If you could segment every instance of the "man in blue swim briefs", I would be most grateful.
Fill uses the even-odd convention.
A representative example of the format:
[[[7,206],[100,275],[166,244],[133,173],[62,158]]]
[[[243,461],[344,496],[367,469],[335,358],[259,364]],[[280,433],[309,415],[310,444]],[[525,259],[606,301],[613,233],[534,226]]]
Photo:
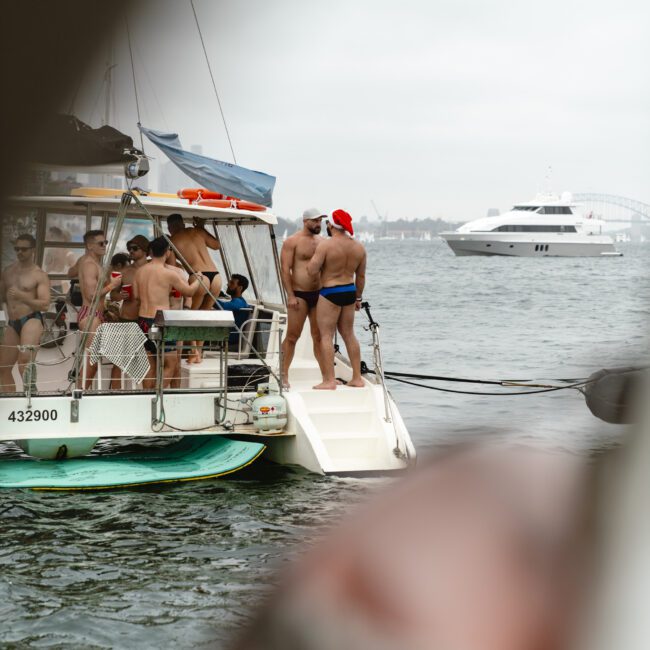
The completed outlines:
[[[19,346],[39,346],[43,329],[43,317],[41,312],[48,309],[50,302],[50,281],[48,276],[35,262],[35,238],[29,234],[20,234],[13,245],[17,261],[5,268],[0,277],[0,305],[6,303],[8,322],[0,348],[0,392],[15,392],[16,388],[13,376],[13,367],[17,362],[21,378],[31,357],[30,351],[20,351]]]
[[[334,390],[337,386],[334,370],[334,335],[337,329],[343,339],[352,367],[353,375],[347,386],[360,387],[364,385],[360,370],[360,350],[359,343],[354,333],[354,323],[355,311],[360,309],[362,294],[365,286],[366,252],[363,245],[353,239],[352,217],[344,210],[335,210],[327,227],[330,238],[319,243],[314,255],[307,265],[307,271],[313,277],[320,276],[321,287],[316,313],[320,336],[323,382],[313,387],[317,389]]]
[[[289,388],[289,368],[294,356],[296,344],[301,335],[306,319],[309,318],[310,329],[315,357],[323,371],[320,361],[320,338],[316,318],[316,307],[319,297],[319,291],[321,287],[319,274],[312,276],[307,273],[307,265],[316,251],[319,242],[323,240],[319,235],[321,231],[321,221],[326,215],[316,208],[309,208],[303,212],[303,228],[285,240],[281,253],[281,272],[282,280],[287,296],[287,328],[282,347],[282,380],[285,387]]]

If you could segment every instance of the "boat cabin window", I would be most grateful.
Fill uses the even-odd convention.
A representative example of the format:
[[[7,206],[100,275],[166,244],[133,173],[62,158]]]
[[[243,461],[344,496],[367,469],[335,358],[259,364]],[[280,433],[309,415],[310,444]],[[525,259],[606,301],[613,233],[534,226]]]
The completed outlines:
[[[278,280],[269,228],[266,224],[243,225],[241,229],[249,255],[251,259],[257,288],[261,298],[265,303],[282,304],[282,296]]]
[[[539,209],[539,214],[572,214],[571,209],[567,206],[544,206]]]
[[[126,243],[137,235],[142,235],[150,241],[156,237],[153,224],[148,218],[130,218],[125,219],[115,247],[115,253],[127,253]],[[111,214],[108,222],[107,233],[107,239],[112,242],[114,227],[116,223],[116,214]]]
[[[576,230],[575,226],[569,225],[548,225],[502,225],[492,230],[492,232],[560,232],[575,233]]]
[[[514,206],[512,211],[530,211],[534,212],[539,209],[539,206]]]
[[[235,273],[241,274],[249,279],[249,286],[242,296],[249,302],[257,300],[254,288],[254,279],[253,279],[243,251],[236,224],[232,223],[217,223],[217,229],[218,237],[222,246],[222,253],[225,263],[228,267],[224,274],[223,285],[225,291],[227,280],[229,276]]]
[[[30,234],[35,236],[37,232],[37,216],[38,212],[36,208],[26,208],[11,206],[5,206],[0,219],[0,267],[4,269],[8,265],[16,261],[16,257],[13,246],[17,236],[21,234]]]

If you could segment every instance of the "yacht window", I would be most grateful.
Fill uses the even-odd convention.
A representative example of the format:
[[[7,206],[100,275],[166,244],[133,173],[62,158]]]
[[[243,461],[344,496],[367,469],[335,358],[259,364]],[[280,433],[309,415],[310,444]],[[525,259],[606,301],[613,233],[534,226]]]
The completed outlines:
[[[572,214],[571,209],[567,206],[544,206],[539,210],[539,214]]]
[[[10,206],[6,206],[2,212],[0,219],[0,240],[1,244],[0,255],[0,267],[3,269],[16,260],[16,256],[13,247],[16,237],[21,234],[35,234],[37,231],[37,208],[21,208]]]
[[[244,298],[248,301],[255,301],[256,297],[253,288],[250,274],[242,248],[235,224],[218,223],[217,227],[218,237],[221,243],[224,255],[228,265],[230,274],[237,273],[243,275],[249,279],[249,287],[244,293]],[[224,277],[223,282],[224,291],[226,286],[228,278]],[[216,260],[216,256],[212,258]]]
[[[515,211],[534,211],[538,210],[538,206],[514,206],[513,209]]]
[[[42,268],[53,279],[52,286],[65,293],[69,287],[69,282],[66,280],[68,271],[84,253],[84,249],[77,247],[48,246],[46,242],[44,250]]]
[[[124,220],[115,249],[115,253],[127,253],[126,243],[137,235],[142,235],[150,241],[155,238],[154,227],[150,219],[146,218],[128,218]],[[115,222],[115,218],[111,218],[109,222],[107,238],[112,244],[112,239]],[[113,213],[110,217],[116,217]]]
[[[269,226],[265,224],[245,224],[240,227],[251,262],[260,299],[273,304],[282,304],[282,295],[274,258]]]
[[[575,226],[564,225],[502,225],[493,230],[492,232],[576,232]]]
[[[83,244],[83,235],[87,230],[86,226],[87,222],[85,210],[83,213],[69,214],[71,213],[48,212],[46,216],[46,228],[45,237],[46,241],[59,242],[68,242],[76,244]]]

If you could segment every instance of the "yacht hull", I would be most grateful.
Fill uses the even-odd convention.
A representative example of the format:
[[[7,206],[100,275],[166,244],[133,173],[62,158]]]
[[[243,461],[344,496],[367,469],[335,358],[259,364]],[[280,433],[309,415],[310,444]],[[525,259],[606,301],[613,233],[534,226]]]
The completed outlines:
[[[497,239],[492,236],[481,236],[476,233],[448,233],[440,235],[447,243],[456,256],[504,256],[527,257],[595,257],[619,255],[609,237],[593,236],[574,238],[566,235],[560,236],[556,239],[546,238],[527,239],[501,238]]]

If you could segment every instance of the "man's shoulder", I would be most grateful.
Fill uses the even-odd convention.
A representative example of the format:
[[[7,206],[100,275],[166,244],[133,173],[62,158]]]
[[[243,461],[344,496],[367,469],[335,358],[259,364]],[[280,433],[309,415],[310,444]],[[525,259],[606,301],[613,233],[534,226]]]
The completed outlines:
[[[284,240],[283,245],[284,246],[295,246],[298,241],[300,241],[302,233],[299,231],[289,236]]]
[[[98,269],[100,265],[93,259],[89,256],[85,255],[79,259],[78,266],[79,272],[85,270]]]
[[[35,266],[32,272],[33,272],[36,277],[41,281],[45,280],[49,281],[49,275],[40,267],[36,265]]]

